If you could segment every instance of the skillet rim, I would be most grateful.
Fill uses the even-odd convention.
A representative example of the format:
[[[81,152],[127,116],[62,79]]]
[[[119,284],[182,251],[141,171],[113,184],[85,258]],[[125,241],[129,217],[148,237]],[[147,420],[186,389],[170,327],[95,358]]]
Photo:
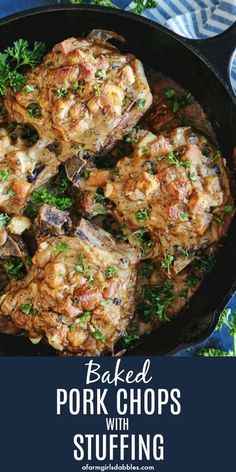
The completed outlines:
[[[10,23],[29,16],[33,16],[38,14],[56,11],[84,11],[109,12],[115,16],[126,17],[135,22],[145,24],[152,28],[157,30],[170,37],[185,47],[204,63],[207,68],[214,74],[216,80],[220,82],[229,96],[234,106],[236,107],[236,97],[232,89],[228,85],[224,79],[223,76],[208,59],[197,47],[199,43],[204,44],[209,43],[212,39],[221,38],[230,30],[234,28],[236,22],[223,32],[216,36],[203,39],[189,39],[174,32],[154,21],[143,16],[125,10],[107,7],[83,4],[81,5],[75,5],[52,5],[32,8],[12,14],[0,19],[0,27]],[[193,45],[195,41],[197,45]]]

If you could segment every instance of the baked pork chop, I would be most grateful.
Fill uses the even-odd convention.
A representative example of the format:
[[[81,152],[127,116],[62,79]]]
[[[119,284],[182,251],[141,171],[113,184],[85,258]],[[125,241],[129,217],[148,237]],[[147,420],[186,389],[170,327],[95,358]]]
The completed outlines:
[[[34,344],[43,339],[56,349],[62,352],[80,355],[98,355],[105,351],[111,351],[132,317],[134,310],[134,294],[136,279],[135,265],[138,259],[138,252],[134,249],[125,244],[119,243],[103,230],[95,228],[89,223],[82,219],[73,236],[64,236],[50,237],[41,241],[33,258],[33,265],[28,275],[19,282],[12,282],[7,291],[0,299],[0,306],[1,318],[5,316],[9,323],[5,323],[7,330],[12,321],[17,328],[25,331]],[[0,325],[5,326],[3,320]]]
[[[133,154],[129,157],[122,158],[114,170],[94,170],[80,180],[81,190],[80,205],[85,214],[92,216],[99,213],[109,213],[122,224],[123,231],[128,237],[130,242],[135,245],[139,244],[146,232],[151,236],[151,242],[148,257],[157,257],[163,270],[166,270],[169,276],[179,272],[192,260],[199,250],[217,242],[225,234],[234,212],[234,207],[230,187],[230,182],[226,167],[226,161],[222,158],[220,153],[205,136],[198,133],[188,127],[175,129],[167,135],[161,135],[157,136],[147,131],[140,131],[137,136],[132,138],[133,144]]]
[[[16,93],[9,89],[5,102],[7,110],[11,119],[18,122],[29,123],[35,127],[41,137],[54,138],[75,143],[86,151],[97,153],[110,147],[137,123],[152,102],[152,97],[141,62],[131,54],[122,54],[114,46],[107,42],[108,38],[113,38],[124,41],[121,37],[111,32],[94,30],[85,38],[69,38],[58,44],[46,55],[41,65],[26,73],[27,81],[24,88]]]

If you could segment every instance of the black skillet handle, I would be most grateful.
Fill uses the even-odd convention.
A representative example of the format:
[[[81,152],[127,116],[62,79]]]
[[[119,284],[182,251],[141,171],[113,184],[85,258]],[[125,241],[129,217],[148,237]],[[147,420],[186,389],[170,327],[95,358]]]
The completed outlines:
[[[214,71],[224,84],[225,86],[236,101],[235,96],[233,92],[230,80],[230,64],[233,53],[236,47],[236,20],[231,27],[224,32],[217,36],[210,38],[202,40],[193,40],[187,39],[185,40],[186,44],[191,46],[202,58]]]

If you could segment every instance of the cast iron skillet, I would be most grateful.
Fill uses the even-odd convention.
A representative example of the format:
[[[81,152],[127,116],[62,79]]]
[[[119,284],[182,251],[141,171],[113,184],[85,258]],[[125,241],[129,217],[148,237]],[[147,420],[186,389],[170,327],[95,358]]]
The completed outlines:
[[[67,37],[88,33],[92,28],[101,28],[115,31],[127,39],[124,49],[133,53],[142,60],[145,65],[169,75],[187,89],[190,90],[203,107],[210,119],[217,137],[220,147],[227,158],[229,167],[233,170],[232,152],[236,142],[236,101],[231,88],[228,76],[228,68],[231,54],[236,46],[236,23],[226,32],[218,37],[202,41],[184,39],[149,20],[118,10],[85,6],[58,6],[33,10],[12,16],[0,22],[0,48],[2,49],[16,39],[24,38],[30,41],[37,40],[43,41],[50,47]],[[236,246],[234,242],[236,225],[236,219],[234,219],[219,255],[217,262],[213,270],[206,278],[186,309],[174,320],[144,338],[140,346],[129,351],[127,355],[162,355],[180,350],[201,341],[210,335],[217,322],[219,314],[236,290]],[[33,346],[28,340],[21,336],[0,335],[0,355],[28,355],[53,354],[52,350],[45,346]]]

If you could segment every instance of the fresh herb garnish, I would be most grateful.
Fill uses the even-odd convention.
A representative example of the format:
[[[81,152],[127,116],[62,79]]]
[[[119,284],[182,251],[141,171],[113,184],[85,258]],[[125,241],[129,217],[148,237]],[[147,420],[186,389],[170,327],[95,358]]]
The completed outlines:
[[[68,96],[68,90],[62,87],[60,87],[56,90],[55,95],[55,97],[56,99],[65,98]]]
[[[104,79],[106,78],[106,70],[104,69],[98,69],[95,75],[97,78]]]
[[[85,180],[87,180],[89,177],[89,172],[87,170],[83,170],[81,174],[82,178]]]
[[[188,173],[188,177],[191,181],[195,182],[196,180],[196,175],[192,169],[189,169]]]
[[[224,208],[224,212],[228,214],[232,213],[234,209],[234,205],[230,204],[231,205],[226,205]]]
[[[13,45],[5,49],[0,55],[0,95],[6,95],[8,87],[10,87],[16,92],[20,90],[24,85],[26,81],[26,77],[19,71],[25,67],[29,67],[33,68],[40,62],[45,50],[45,45],[40,42],[34,42],[33,48],[30,49],[28,41],[23,39],[19,39],[13,43]]]
[[[213,257],[203,257],[199,259],[195,259],[192,263],[192,267],[198,269],[205,271],[203,272],[210,271],[214,266],[215,262],[215,258]]]
[[[38,104],[34,102],[33,102],[29,104],[27,108],[28,110],[29,116],[32,118],[40,118],[42,115],[41,110]]]
[[[196,352],[197,357],[198,356],[205,357],[229,357],[234,356],[233,352],[231,351],[224,351],[217,348],[203,348]]]
[[[140,340],[140,336],[126,332],[125,333],[123,336],[122,340],[125,347],[127,347],[135,341],[136,341]]]
[[[10,217],[8,215],[4,213],[0,213],[0,228],[2,228],[10,221]]]
[[[172,292],[173,286],[169,283],[163,283],[165,284],[154,286],[144,285],[142,288],[142,299],[141,303],[137,306],[137,314],[140,320],[147,322],[151,321],[152,318],[156,318],[161,321],[169,321],[166,311],[167,307],[171,304],[173,300],[179,296],[179,294],[173,294]]]
[[[180,110],[178,109],[186,105],[191,103],[195,100],[194,99],[191,93],[189,92],[180,96],[177,96],[176,91],[173,89],[169,88],[165,90],[165,93],[166,97],[170,99],[172,104],[172,109],[173,113],[175,113]]]
[[[174,89],[169,88],[165,90],[165,95],[169,98],[171,98],[176,95],[176,93]]]
[[[92,333],[93,337],[97,340],[99,340],[103,343],[105,343],[106,339],[106,338],[103,332],[99,330],[96,330],[96,331]]]
[[[135,214],[136,221],[139,223],[140,223],[147,220],[149,216],[148,215],[148,210],[145,208],[141,208],[143,209],[138,210]]]
[[[195,288],[198,282],[198,281],[197,277],[192,276],[188,278],[187,282],[187,286],[190,288]]]
[[[69,245],[65,243],[61,242],[58,242],[55,246],[54,251],[53,249],[54,254],[59,255],[60,253],[64,253],[68,251],[69,249]]]
[[[6,193],[8,193],[6,194],[10,196],[10,197],[15,195],[15,191],[11,188],[9,188]]]
[[[25,268],[24,264],[22,260],[16,257],[4,261],[3,264],[5,268],[9,274],[14,280],[18,280],[24,276],[25,274]]]
[[[235,357],[236,355],[236,313],[233,313],[232,317],[231,315],[231,309],[224,309],[219,318],[219,320],[217,325],[216,330],[220,332],[223,328],[224,327],[226,327],[229,333],[233,338],[233,350],[224,351],[217,348],[212,347],[208,348],[203,348],[196,352],[196,355],[200,356],[209,357]]]
[[[76,267],[76,271],[79,273],[84,274],[86,273],[88,269],[83,262],[83,261],[85,257],[81,252],[78,256],[78,259]]]
[[[138,269],[139,274],[147,278],[150,278],[152,274],[157,267],[156,264],[151,261],[147,260],[144,260],[140,265]]]
[[[103,308],[105,308],[114,302],[111,301],[113,300],[108,299],[110,300],[105,300],[100,303]]]
[[[70,184],[69,180],[67,178],[63,178],[61,181],[59,188],[60,188],[60,192],[63,193],[69,188],[69,184]]]
[[[213,216],[214,221],[219,225],[223,225],[224,223],[223,219],[219,216],[219,215],[215,214]]]
[[[87,320],[91,315],[91,313],[87,311],[88,312],[85,312],[82,314],[78,320],[79,322],[83,322],[87,321]]]
[[[110,278],[117,274],[118,271],[116,267],[112,266],[108,267],[105,271],[105,273],[106,277]]]
[[[167,155],[170,165],[174,165],[178,167],[181,166],[188,167],[190,166],[190,162],[188,161],[182,161],[178,159],[179,152],[177,150],[176,152],[172,152]]]
[[[28,315],[29,314],[35,315],[38,314],[38,310],[34,309],[32,304],[22,304],[20,307],[20,309],[23,313]]]
[[[95,192],[95,194],[93,198],[92,199],[93,202],[95,203],[99,203],[104,206],[106,203],[106,197],[101,193]]]
[[[22,91],[25,96],[28,92],[29,93],[34,92],[35,90],[34,86],[27,84],[29,85],[26,85],[23,89],[23,91]]]
[[[9,177],[9,172],[7,170],[3,169],[4,170],[0,170],[0,180],[7,181]]]
[[[102,94],[101,93],[100,84],[95,84],[93,88],[94,90],[95,96],[98,97]]]
[[[171,265],[173,264],[174,260],[174,256],[167,253],[164,256],[164,258],[162,262],[161,263],[161,268],[166,269],[168,273],[169,273]]]
[[[189,219],[189,214],[186,212],[182,212],[180,215],[181,220],[186,221],[190,220]]]
[[[26,266],[31,267],[32,267],[33,264],[32,259],[30,256],[28,256],[25,258],[25,262]]]
[[[89,285],[93,285],[94,283],[94,279],[92,275],[90,275],[87,279],[87,281]]]
[[[222,156],[222,154],[220,150],[217,150],[213,157],[212,156],[211,162],[214,162],[215,161]]]
[[[34,191],[31,196],[31,203],[32,203],[36,205],[44,204],[42,203],[50,204],[61,210],[65,210],[70,207],[71,207],[72,203],[70,199],[68,198],[60,197],[56,197],[45,188],[41,188],[39,189]]]
[[[144,109],[145,107],[146,101],[143,99],[139,99],[137,102],[137,109],[140,111]]]

